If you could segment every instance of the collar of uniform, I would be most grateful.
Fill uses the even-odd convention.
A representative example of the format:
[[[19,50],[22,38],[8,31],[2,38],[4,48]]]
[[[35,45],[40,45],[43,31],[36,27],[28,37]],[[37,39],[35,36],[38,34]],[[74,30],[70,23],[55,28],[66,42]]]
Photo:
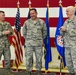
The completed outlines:
[[[68,19],[68,22],[72,22],[75,18],[76,17],[75,15],[72,19]]]
[[[2,24],[3,26],[4,22],[0,22],[0,24]]]
[[[35,20],[37,22],[34,23],[34,20],[30,19],[30,23],[34,24],[35,24],[39,21],[38,18]]]

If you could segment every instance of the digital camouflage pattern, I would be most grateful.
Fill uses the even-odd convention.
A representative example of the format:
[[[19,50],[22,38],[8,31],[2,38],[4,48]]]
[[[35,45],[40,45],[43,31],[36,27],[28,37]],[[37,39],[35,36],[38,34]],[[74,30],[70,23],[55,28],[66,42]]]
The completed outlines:
[[[65,25],[62,25],[66,27],[66,31],[64,32],[61,31],[61,35],[63,36],[65,49],[65,54],[66,64],[70,73],[76,73],[76,16],[74,16],[71,20],[67,19],[64,24]]]
[[[11,59],[10,50],[10,43],[8,39],[8,36],[13,34],[13,30],[10,24],[11,23],[5,22],[1,22],[0,25],[0,60],[3,53],[4,57],[4,61],[5,59],[4,67],[6,68],[10,68],[10,57]],[[10,30],[11,33],[8,35],[4,35],[3,32],[7,30]]]
[[[40,71],[42,67],[42,58],[43,52],[42,48],[43,40],[46,36],[47,32],[46,25],[44,21],[40,19],[38,19],[35,21],[34,21],[30,19],[26,20],[28,21],[25,21],[23,28],[23,35],[25,39],[26,51],[25,49],[26,63],[26,69],[29,71],[33,70],[32,69],[33,63],[32,62],[33,56],[33,52],[35,52],[36,62],[36,66],[37,70],[39,70]]]

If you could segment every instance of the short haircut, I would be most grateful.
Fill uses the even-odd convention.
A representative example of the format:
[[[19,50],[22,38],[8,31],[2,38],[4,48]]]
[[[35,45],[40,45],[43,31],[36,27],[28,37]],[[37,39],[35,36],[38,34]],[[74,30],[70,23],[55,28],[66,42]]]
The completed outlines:
[[[65,9],[67,10],[68,9],[73,11],[74,13],[75,11],[75,7],[73,6],[69,6]]]
[[[5,12],[0,10],[0,13],[5,13]]]
[[[37,14],[37,10],[35,8],[31,8],[33,9],[30,9],[30,11],[34,10]]]

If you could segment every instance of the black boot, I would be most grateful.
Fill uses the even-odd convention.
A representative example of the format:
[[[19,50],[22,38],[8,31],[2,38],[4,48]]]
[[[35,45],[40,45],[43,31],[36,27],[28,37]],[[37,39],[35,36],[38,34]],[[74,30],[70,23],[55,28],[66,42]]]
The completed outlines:
[[[70,73],[66,73],[68,74],[64,74],[67,75],[72,75]]]
[[[68,73],[65,75],[75,75],[75,73]]]
[[[10,71],[12,70],[6,70],[6,75],[15,75]]]
[[[27,75],[31,75],[31,72],[29,71],[28,70]]]
[[[37,75],[41,75],[41,71],[37,71]]]
[[[71,73],[71,75],[75,75],[75,73]]]

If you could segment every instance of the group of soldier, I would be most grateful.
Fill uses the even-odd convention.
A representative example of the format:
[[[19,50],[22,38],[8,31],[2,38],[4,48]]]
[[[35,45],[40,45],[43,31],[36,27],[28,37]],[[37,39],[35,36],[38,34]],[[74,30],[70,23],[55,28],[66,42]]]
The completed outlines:
[[[46,37],[47,33],[47,29],[46,24],[43,20],[38,18],[37,15],[38,14],[36,9],[35,8],[31,8],[33,9],[30,9],[30,16],[31,18],[25,21],[23,27],[22,31],[23,35],[26,40],[25,41],[26,51],[25,49],[26,65],[27,74],[30,75],[31,75],[32,68],[33,64],[32,60],[33,58],[33,52],[35,52],[36,62],[36,69],[37,69],[36,71],[37,75],[41,75],[42,64],[43,48],[43,39]],[[64,23],[62,27],[60,29],[61,36],[62,36],[64,40],[65,54],[66,64],[69,71],[69,75],[76,75],[76,49],[75,51],[76,47],[76,23],[75,8],[72,6],[68,6],[66,9],[66,14],[68,18]],[[0,11],[0,59],[3,53],[4,57],[4,61],[5,59],[4,67],[8,74],[6,75],[11,75],[12,73],[11,74],[10,63],[10,57],[11,59],[10,55],[11,57],[10,50],[10,44],[8,38],[8,36],[13,35],[13,30],[10,24],[10,23],[5,21],[5,13],[4,11]]]

